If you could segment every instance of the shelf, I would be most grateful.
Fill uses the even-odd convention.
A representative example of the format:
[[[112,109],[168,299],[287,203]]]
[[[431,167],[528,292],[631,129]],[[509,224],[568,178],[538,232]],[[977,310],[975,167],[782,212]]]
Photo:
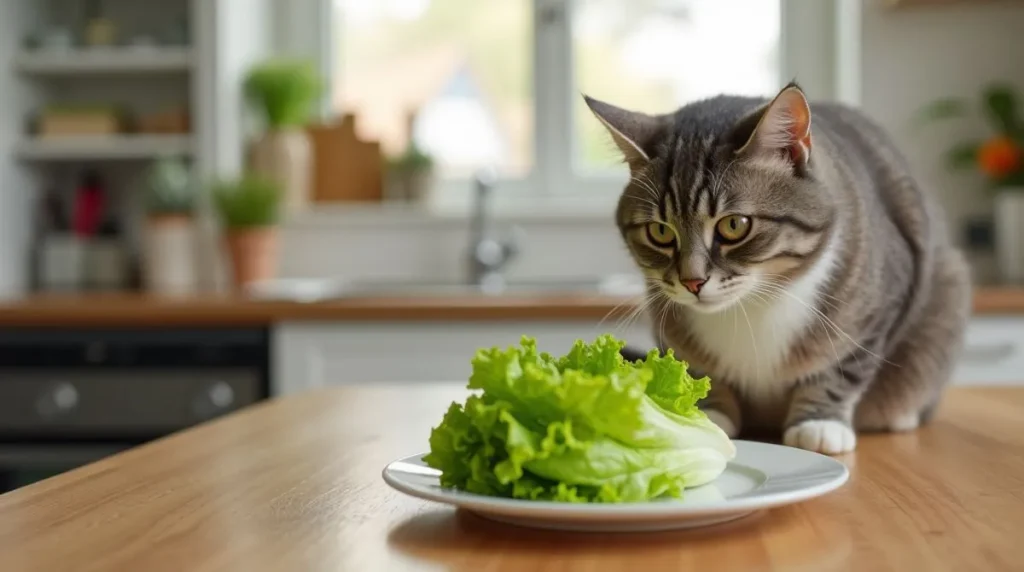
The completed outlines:
[[[193,138],[189,135],[126,135],[122,136],[83,136],[24,140],[16,148],[16,155],[22,160],[45,161],[105,160],[134,160],[155,158],[164,155],[191,155],[193,151]]]
[[[119,73],[153,73],[186,72],[190,70],[193,60],[191,48],[145,47],[122,47],[117,48],[68,49],[64,50],[54,49],[22,52],[15,57],[13,62],[16,69],[23,73],[41,75],[77,75]]]

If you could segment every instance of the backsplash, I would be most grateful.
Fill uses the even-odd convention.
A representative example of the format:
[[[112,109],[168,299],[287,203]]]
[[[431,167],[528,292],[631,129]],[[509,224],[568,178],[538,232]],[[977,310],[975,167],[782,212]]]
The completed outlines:
[[[465,218],[421,217],[416,221],[396,221],[371,225],[345,222],[349,217],[342,216],[337,224],[314,224],[292,223],[284,226],[280,274],[281,278],[340,278],[451,280],[466,276],[470,232]],[[609,215],[608,219],[562,217],[538,220],[499,221],[495,226],[497,235],[504,234],[513,222],[524,231],[519,255],[507,268],[509,279],[596,278],[612,274],[637,272]]]

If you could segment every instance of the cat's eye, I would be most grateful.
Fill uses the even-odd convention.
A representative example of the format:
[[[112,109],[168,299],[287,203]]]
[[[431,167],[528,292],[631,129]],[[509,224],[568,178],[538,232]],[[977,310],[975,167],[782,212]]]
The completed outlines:
[[[658,222],[651,222],[646,227],[646,231],[649,241],[656,246],[663,247],[671,247],[675,242],[675,233],[673,229],[666,224]]]
[[[740,215],[730,215],[719,220],[716,225],[716,233],[721,241],[725,243],[735,243],[744,239],[750,232],[752,225],[751,218]]]

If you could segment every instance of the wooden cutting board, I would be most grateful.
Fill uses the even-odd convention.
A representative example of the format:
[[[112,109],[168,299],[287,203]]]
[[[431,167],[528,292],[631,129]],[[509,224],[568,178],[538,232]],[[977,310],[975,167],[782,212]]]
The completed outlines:
[[[356,133],[356,117],[346,113],[339,122],[310,126],[308,130],[313,147],[314,165],[312,181],[312,201],[318,203],[343,202],[379,202],[383,199],[384,176],[383,160],[379,142],[361,140]]]

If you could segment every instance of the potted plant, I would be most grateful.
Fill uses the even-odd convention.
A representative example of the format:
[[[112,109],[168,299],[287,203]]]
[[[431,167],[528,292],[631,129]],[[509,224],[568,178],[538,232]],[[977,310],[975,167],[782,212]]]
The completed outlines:
[[[231,262],[233,282],[236,290],[243,290],[252,283],[272,278],[276,272],[278,243],[276,225],[278,220],[282,193],[277,183],[259,175],[249,174],[237,180],[218,182],[213,189],[213,197],[223,225],[228,253]]]
[[[1004,279],[1013,282],[1024,282],[1024,122],[1020,116],[1016,91],[1009,85],[999,83],[990,85],[983,90],[979,107],[963,99],[948,98],[935,101],[925,109],[924,118],[931,120],[942,120],[969,116],[973,110],[979,111],[992,133],[984,139],[963,141],[950,148],[946,158],[951,168],[976,170],[984,176],[988,188],[994,195],[994,221],[996,256]]]
[[[388,171],[393,199],[405,201],[418,201],[423,199],[433,184],[434,178],[434,162],[432,157],[421,150],[412,139],[402,155],[388,159]]]
[[[178,158],[164,157],[156,161],[150,168],[146,178],[144,207],[146,214],[143,242],[143,276],[147,290],[160,295],[182,295],[194,293],[197,287],[196,262],[196,234],[194,221],[195,189],[188,166]]]
[[[254,142],[249,152],[249,166],[252,171],[278,183],[283,193],[285,209],[289,212],[301,211],[309,201],[313,165],[311,143],[304,128],[310,118],[315,103],[320,93],[321,82],[313,66],[305,62],[275,59],[260,64],[249,72],[244,85],[245,95],[260,112],[266,129],[262,136]]]

